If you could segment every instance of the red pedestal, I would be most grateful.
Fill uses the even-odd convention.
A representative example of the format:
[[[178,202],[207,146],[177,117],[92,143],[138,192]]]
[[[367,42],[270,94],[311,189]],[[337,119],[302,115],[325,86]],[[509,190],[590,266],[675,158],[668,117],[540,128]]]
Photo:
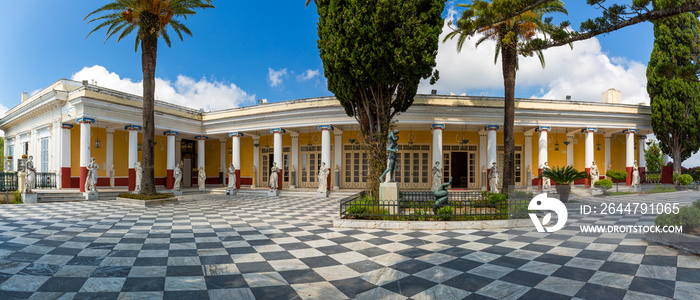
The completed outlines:
[[[167,170],[166,183],[166,189],[173,189],[174,183],[174,170]]]
[[[538,186],[538,190],[542,190],[543,181],[542,178],[542,168],[538,168],[538,176],[537,180],[538,180],[537,184]]]
[[[128,191],[134,191],[135,189],[135,182],[136,172],[134,168],[129,168],[128,173]]]
[[[486,179],[487,187],[487,191],[491,191],[490,182],[490,176],[491,170],[489,169],[487,169],[487,175]]]
[[[632,177],[633,167],[626,167],[626,171],[628,175],[627,179],[626,180],[626,185],[630,186],[632,182]]]
[[[591,168],[585,168],[585,172],[587,176],[584,180],[584,184],[586,188],[590,188],[591,186],[590,169]]]
[[[278,190],[282,190],[283,178],[283,172],[280,170],[278,178]]]
[[[85,192],[85,183],[87,178],[88,170],[86,167],[81,166],[80,169],[80,177],[79,186],[80,192]]]
[[[673,168],[670,166],[662,166],[661,177],[661,183],[666,184],[673,184]]]
[[[61,184],[62,188],[71,188],[71,168],[69,167],[62,167],[61,170]]]
[[[235,170],[236,185],[236,189],[240,189],[241,184],[240,171],[241,170]]]
[[[331,191],[332,190],[331,181],[331,176],[327,176],[327,191]]]

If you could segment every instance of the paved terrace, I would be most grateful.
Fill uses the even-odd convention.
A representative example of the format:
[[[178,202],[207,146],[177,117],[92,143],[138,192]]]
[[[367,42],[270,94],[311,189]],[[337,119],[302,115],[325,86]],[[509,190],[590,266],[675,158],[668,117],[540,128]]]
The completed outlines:
[[[221,195],[187,195],[177,204],[151,208],[133,208],[106,201],[0,206],[0,299],[342,299],[346,298],[373,299],[567,299],[574,297],[588,299],[615,299],[660,298],[695,299],[700,298],[700,258],[668,247],[648,244],[640,234],[603,234],[581,233],[578,226],[590,224],[650,224],[655,216],[592,216],[570,215],[568,226],[556,233],[540,234],[528,229],[467,231],[393,231],[331,228],[331,220],[336,216],[339,198],[291,197],[272,198],[253,195],[239,195],[231,198]],[[685,203],[700,198],[699,191],[654,195],[652,201],[672,198]]]

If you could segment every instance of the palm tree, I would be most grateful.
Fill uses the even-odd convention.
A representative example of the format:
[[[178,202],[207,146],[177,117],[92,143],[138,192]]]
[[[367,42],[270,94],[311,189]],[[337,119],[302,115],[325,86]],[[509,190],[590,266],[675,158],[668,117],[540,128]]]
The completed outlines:
[[[571,190],[571,183],[573,183],[577,180],[588,178],[588,175],[584,172],[580,172],[571,166],[567,166],[563,167],[555,167],[549,170],[544,170],[541,175],[548,178],[552,180],[556,183],[555,188],[560,197],[561,202],[568,202],[569,195]]]
[[[494,0],[490,2],[479,0],[474,0],[472,4],[463,4],[457,5],[467,8],[457,22],[455,29],[446,36],[445,41],[458,36],[457,49],[461,50],[466,39],[478,34],[483,35],[476,44],[477,48],[482,42],[490,39],[496,41],[494,63],[496,63],[500,53],[504,83],[504,153],[503,182],[504,192],[507,193],[508,187],[514,186],[515,174],[514,154],[515,150],[514,139],[514,96],[516,72],[518,68],[518,55],[532,55],[532,53],[525,52],[519,53],[518,47],[531,40],[538,34],[548,35],[560,32],[560,28],[551,24],[551,18],[543,20],[545,14],[557,12],[567,13],[561,0],[548,0],[523,13],[517,14],[533,2],[526,0],[515,1],[503,0]],[[535,51],[543,67],[545,65],[542,51]]]
[[[102,14],[94,17],[87,23],[100,22],[87,36],[102,28],[107,27],[107,39],[118,33],[118,42],[136,30],[135,45],[135,52],[141,45],[142,57],[143,87],[143,120],[144,138],[142,154],[143,169],[141,195],[156,195],[154,175],[154,109],[155,75],[158,41],[161,36],[169,48],[171,44],[170,37],[167,30],[168,24],[182,41],[182,33],[192,36],[191,30],[175,18],[180,17],[186,20],[187,16],[196,14],[195,9],[214,8],[210,0],[114,0],[89,14],[85,17],[84,21],[96,14]]]

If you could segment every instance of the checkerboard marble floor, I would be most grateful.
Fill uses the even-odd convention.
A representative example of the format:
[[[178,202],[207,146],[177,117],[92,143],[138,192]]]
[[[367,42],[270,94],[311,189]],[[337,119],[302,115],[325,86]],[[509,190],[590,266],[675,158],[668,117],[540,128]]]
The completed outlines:
[[[571,299],[638,299],[655,298],[700,299],[700,257],[662,246],[648,244],[640,234],[603,234],[581,233],[578,226],[586,224],[645,224],[653,222],[653,216],[584,216],[572,214],[567,227],[557,233],[541,234],[532,229],[504,230],[412,231],[367,230],[332,228],[331,221],[338,212],[338,199],[295,197],[225,196],[185,196],[185,201],[160,207],[137,208],[106,201],[0,206],[0,299],[401,299]]]

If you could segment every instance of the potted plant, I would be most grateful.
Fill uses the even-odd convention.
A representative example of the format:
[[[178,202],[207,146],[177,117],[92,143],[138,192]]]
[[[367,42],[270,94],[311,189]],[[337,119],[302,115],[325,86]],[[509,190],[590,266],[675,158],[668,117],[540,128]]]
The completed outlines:
[[[542,176],[547,177],[556,183],[555,187],[557,192],[560,196],[560,200],[563,202],[567,202],[570,194],[571,188],[570,184],[579,179],[584,179],[588,177],[585,172],[580,172],[571,166],[567,166],[563,167],[555,167],[549,170],[542,171]]]

